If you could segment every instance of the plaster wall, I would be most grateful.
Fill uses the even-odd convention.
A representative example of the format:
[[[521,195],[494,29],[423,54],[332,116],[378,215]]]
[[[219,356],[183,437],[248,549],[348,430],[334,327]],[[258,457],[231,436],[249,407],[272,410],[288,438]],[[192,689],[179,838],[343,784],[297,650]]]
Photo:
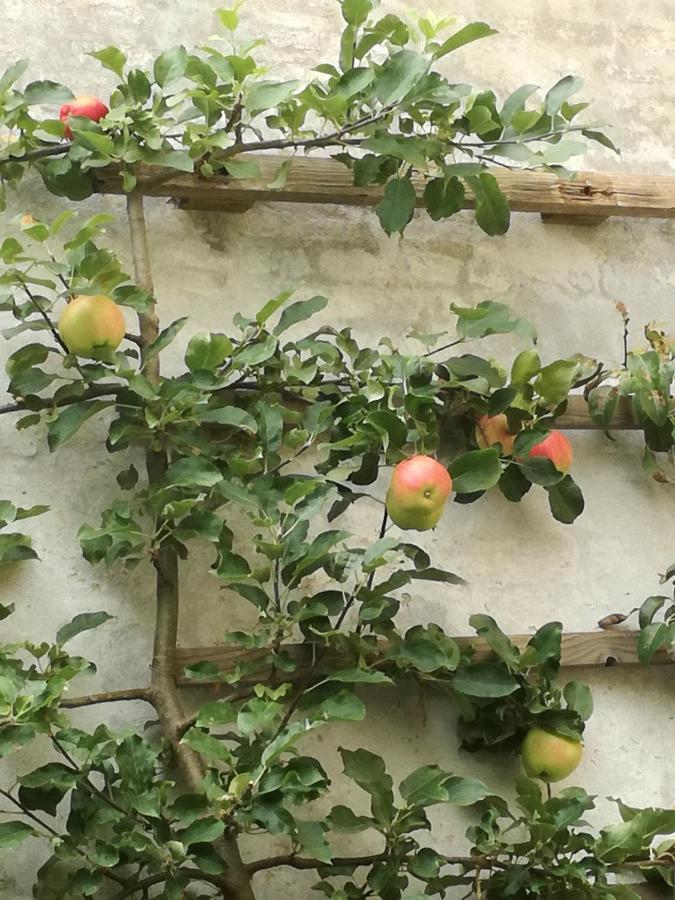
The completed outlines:
[[[451,326],[450,302],[468,305],[487,299],[503,299],[538,326],[543,359],[579,352],[607,360],[620,358],[622,326],[613,304],[624,300],[631,312],[631,345],[640,344],[642,324],[655,319],[673,328],[675,221],[614,220],[595,228],[544,226],[536,216],[516,214],[505,238],[486,238],[465,213],[439,225],[418,217],[401,240],[386,238],[371,211],[308,206],[259,205],[242,215],[179,212],[158,199],[148,209],[157,297],[165,324],[188,311],[192,319],[172,350],[176,364],[191,333],[227,328],[237,308],[248,314],[289,282],[332,299],[323,317],[339,327],[351,325],[360,340],[374,342],[385,332],[399,340],[413,328],[438,331]],[[674,490],[648,480],[641,472],[639,437],[620,432],[615,443],[589,432],[574,434],[575,474],[586,495],[587,509],[573,528],[552,520],[543,491],[535,491],[517,506],[492,493],[472,506],[453,505],[436,531],[422,539],[436,559],[468,579],[467,588],[413,589],[403,613],[409,622],[437,622],[465,634],[471,612],[491,613],[508,632],[525,631],[557,618],[570,630],[589,630],[609,611],[629,609],[657,590],[658,572],[673,560]],[[672,0],[646,0],[638,6],[622,0],[455,1],[452,10],[460,20],[487,19],[501,34],[452,56],[457,79],[508,91],[527,81],[547,87],[565,73],[583,74],[598,121],[612,123],[621,161],[600,150],[583,159],[584,167],[670,174],[675,166],[672,85],[675,78],[675,22]],[[97,661],[99,673],[81,689],[100,690],[133,685],[146,679],[151,646],[152,586],[149,572],[122,573],[91,569],[81,557],[75,535],[82,521],[94,522],[116,492],[115,475],[129,460],[107,456],[100,444],[102,424],[92,423],[54,457],[37,431],[16,433],[9,415],[0,419],[0,495],[27,505],[47,502],[54,510],[31,527],[42,562],[3,572],[0,592],[17,603],[17,613],[1,626],[11,640],[35,633],[48,639],[77,612],[106,608],[116,618],[95,633],[80,637],[72,647]],[[114,83],[85,52],[115,43],[142,65],[173,43],[200,44],[217,29],[211,0],[70,0],[15,0],[3,9],[3,61],[29,57],[31,77],[52,77],[83,93],[108,92]],[[675,668],[575,673],[593,687],[596,707],[577,781],[601,797],[620,795],[630,805],[674,805],[673,750],[675,743]],[[364,800],[342,781],[336,745],[361,746],[386,754],[395,777],[434,760],[459,774],[474,774],[499,788],[516,773],[517,763],[458,754],[453,711],[441,697],[383,691],[367,695],[368,721],[322,734],[314,743],[345,802]],[[331,0],[251,0],[242,10],[245,33],[269,39],[261,54],[282,74],[301,77],[317,59],[317,48],[335,53],[340,10]],[[206,556],[183,568],[182,645],[212,644],[215,635],[250,620],[207,572]],[[0,861],[0,897],[29,900],[32,873],[41,860],[30,842]],[[259,900],[308,896],[312,875],[284,870],[257,876]],[[131,704],[77,713],[89,725],[108,714],[113,727],[143,726],[148,709]],[[53,216],[58,205],[30,179],[7,215],[30,210],[36,216]],[[120,215],[109,236],[129,260],[122,200],[96,197],[84,204],[85,212],[103,209]],[[464,818],[453,814],[438,821],[448,848],[463,848]],[[505,337],[493,343],[494,354],[506,363],[521,346]],[[367,540],[374,535],[369,511],[349,523]],[[278,841],[248,849],[255,856],[283,850]],[[426,7],[439,16],[449,11],[442,0],[426,0]],[[389,0],[387,10],[406,15],[409,3]],[[597,818],[607,820],[615,807],[601,800]],[[0,360],[12,351],[2,342]]]

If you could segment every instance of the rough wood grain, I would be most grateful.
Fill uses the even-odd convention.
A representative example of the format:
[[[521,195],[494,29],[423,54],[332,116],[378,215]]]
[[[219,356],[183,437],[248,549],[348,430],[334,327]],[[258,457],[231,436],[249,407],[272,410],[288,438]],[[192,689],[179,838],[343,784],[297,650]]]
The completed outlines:
[[[351,172],[343,165],[329,158],[296,157],[284,187],[280,189],[269,188],[284,157],[276,154],[248,154],[247,158],[254,156],[259,165],[261,177],[254,181],[220,177],[205,179],[199,176],[144,166],[139,168],[139,187],[149,195],[174,198],[182,208],[213,210],[243,210],[254,202],[319,203],[370,207],[380,201],[383,190],[378,186],[358,187],[353,186]],[[572,180],[561,180],[552,173],[499,170],[494,172],[514,211],[536,213],[550,217],[565,216],[565,221],[583,223],[612,216],[666,218],[675,218],[675,177],[618,173],[581,172]],[[120,173],[110,167],[95,171],[96,189],[102,193],[122,193]],[[418,191],[418,205],[422,205],[421,193],[425,181],[418,175],[415,180]],[[473,197],[467,191],[466,208],[473,207]]]
[[[636,649],[637,631],[610,630],[597,632],[564,634],[562,640],[562,667],[587,667],[634,666],[639,665]],[[208,680],[193,681],[185,676],[184,668],[204,660],[215,663],[220,672],[231,672],[238,663],[252,662],[265,657],[265,651],[250,651],[223,645],[222,646],[178,648],[176,659],[176,679],[179,684],[203,684],[214,683]],[[298,669],[287,677],[291,680],[301,677],[311,665],[313,651],[310,644],[288,644],[285,649],[297,663]],[[457,637],[455,641],[462,646],[472,645],[475,650],[474,661],[485,661],[491,657],[492,651],[484,640],[473,637]],[[672,664],[665,651],[655,655],[652,665]],[[512,641],[521,648],[525,647],[531,635],[510,636]],[[257,682],[266,679],[269,670],[262,670],[255,673],[253,680]],[[335,660],[330,657],[326,657],[330,662]]]

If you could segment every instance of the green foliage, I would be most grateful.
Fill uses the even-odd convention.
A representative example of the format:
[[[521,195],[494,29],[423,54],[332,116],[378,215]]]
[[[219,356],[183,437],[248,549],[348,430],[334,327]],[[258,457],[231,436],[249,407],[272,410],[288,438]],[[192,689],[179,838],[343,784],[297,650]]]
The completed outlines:
[[[643,603],[639,611],[638,655],[642,664],[648,664],[658,651],[666,651],[675,661],[675,587],[671,595],[656,595],[648,597]],[[671,582],[675,582],[675,566],[669,566],[660,579],[662,585]]]
[[[260,178],[256,161],[236,157],[269,147],[293,151],[327,146],[353,172],[355,185],[385,185],[384,196],[376,211],[387,234],[402,232],[412,219],[416,201],[414,174],[426,180],[422,203],[434,221],[449,217],[465,206],[465,190],[471,193],[479,226],[489,234],[503,234],[509,227],[509,208],[489,165],[552,169],[586,151],[589,140],[615,151],[612,142],[592,122],[581,125],[571,121],[587,104],[572,106],[566,101],[583,86],[580,78],[568,76],[560,80],[535,107],[525,107],[538,89],[530,84],[515,90],[500,108],[494,92],[451,82],[443,73],[448,55],[496,33],[485,22],[473,22],[448,35],[453,20],[405,22],[393,14],[378,15],[373,0],[342,0],[343,28],[337,62],[317,61],[312,78],[304,83],[279,78],[256,62],[253,52],[260,41],[246,42],[239,35],[239,7],[218,10],[220,25],[227,31],[231,53],[212,44],[191,51],[180,45],[163,51],[147,70],[131,66],[122,50],[112,45],[90,53],[118,82],[109,99],[110,112],[98,125],[81,116],[71,123],[74,136],[71,146],[59,146],[65,128],[52,111],[47,119],[37,117],[33,106],[58,104],[73,98],[69,88],[46,80],[18,88],[28,64],[23,61],[10,67],[0,81],[0,125],[10,136],[0,153],[0,184],[17,182],[32,161],[50,192],[78,201],[92,193],[92,175],[99,167],[119,166],[124,190],[131,191],[137,183],[137,164],[142,163],[210,176],[227,174],[240,179]],[[283,186],[292,162],[290,156],[281,166],[275,186]]]
[[[644,328],[647,347],[627,353],[624,367],[615,371],[605,371],[595,382],[589,394],[589,408],[595,420],[606,432],[610,432],[612,420],[621,403],[628,405],[643,433],[645,444],[642,460],[643,471],[651,478],[660,483],[673,482],[671,453],[675,444],[675,412],[672,399],[675,380],[675,340],[652,322]],[[619,305],[626,329],[630,320],[624,306]],[[610,388],[605,385],[606,381],[611,383]]]

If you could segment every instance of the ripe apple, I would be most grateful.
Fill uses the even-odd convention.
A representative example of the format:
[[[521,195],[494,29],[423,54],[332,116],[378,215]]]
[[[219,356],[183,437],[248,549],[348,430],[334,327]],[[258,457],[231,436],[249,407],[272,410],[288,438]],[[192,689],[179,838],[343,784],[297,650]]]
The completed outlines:
[[[533,778],[538,778],[547,783],[560,781],[570,775],[578,766],[582,758],[583,748],[581,741],[535,727],[530,730],[524,739],[521,750],[521,757],[526,774]]]
[[[497,444],[501,444],[503,453],[509,455],[513,453],[514,445],[516,436],[509,431],[508,420],[506,415],[502,413],[494,416],[483,415],[478,420],[475,431],[475,437],[477,444],[480,449],[486,449]]]
[[[439,521],[452,488],[452,480],[446,468],[434,459],[424,455],[416,455],[396,465],[386,499],[387,512],[394,523],[404,529],[415,529],[421,531],[433,528]]]
[[[81,95],[68,103],[64,103],[60,108],[59,115],[60,120],[66,124],[64,135],[67,140],[72,140],[73,134],[68,123],[72,116],[88,118],[95,122],[99,122],[102,118],[108,114],[109,110],[108,106],[96,97],[88,95]]]
[[[566,474],[569,470],[572,464],[573,458],[573,451],[571,443],[562,432],[553,429],[542,441],[532,447],[528,454],[529,457],[542,457],[550,459],[559,471]]]
[[[97,358],[105,358],[120,345],[125,333],[125,322],[122,310],[111,298],[103,295],[82,295],[72,299],[61,315],[58,324],[60,334],[69,351],[78,356]]]

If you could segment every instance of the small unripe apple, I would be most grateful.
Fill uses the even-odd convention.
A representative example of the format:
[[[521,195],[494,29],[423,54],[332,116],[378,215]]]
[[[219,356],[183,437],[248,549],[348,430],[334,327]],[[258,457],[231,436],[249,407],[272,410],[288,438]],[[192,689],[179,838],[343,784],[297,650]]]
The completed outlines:
[[[416,455],[400,463],[395,467],[386,499],[387,512],[394,523],[404,529],[415,529],[421,531],[433,528],[439,520],[452,489],[452,480],[446,468],[434,459],[424,455]]]
[[[524,739],[521,750],[521,757],[524,768],[528,776],[550,783],[559,781],[569,776],[577,767],[582,759],[583,747],[581,741],[535,727],[530,730]]]
[[[99,122],[102,118],[108,114],[109,110],[108,106],[96,97],[88,95],[83,95],[76,98],[68,103],[64,103],[60,108],[59,115],[60,120],[65,123],[64,137],[68,140],[72,140],[73,134],[69,126],[69,121],[72,116],[88,118],[95,122]]]
[[[508,420],[506,415],[502,413],[494,416],[483,415],[478,420],[475,431],[475,437],[477,445],[481,449],[486,449],[497,444],[501,444],[503,453],[510,456],[513,452],[514,444],[516,436],[509,431]]]
[[[125,320],[122,310],[111,298],[104,295],[82,295],[72,299],[61,315],[58,324],[60,334],[70,353],[79,356],[97,358],[105,358],[121,344],[125,333]]]
[[[573,461],[573,451],[571,443],[561,431],[553,430],[540,442],[532,447],[528,454],[529,457],[543,457],[551,460],[556,468],[561,472],[566,474],[569,470]]]

